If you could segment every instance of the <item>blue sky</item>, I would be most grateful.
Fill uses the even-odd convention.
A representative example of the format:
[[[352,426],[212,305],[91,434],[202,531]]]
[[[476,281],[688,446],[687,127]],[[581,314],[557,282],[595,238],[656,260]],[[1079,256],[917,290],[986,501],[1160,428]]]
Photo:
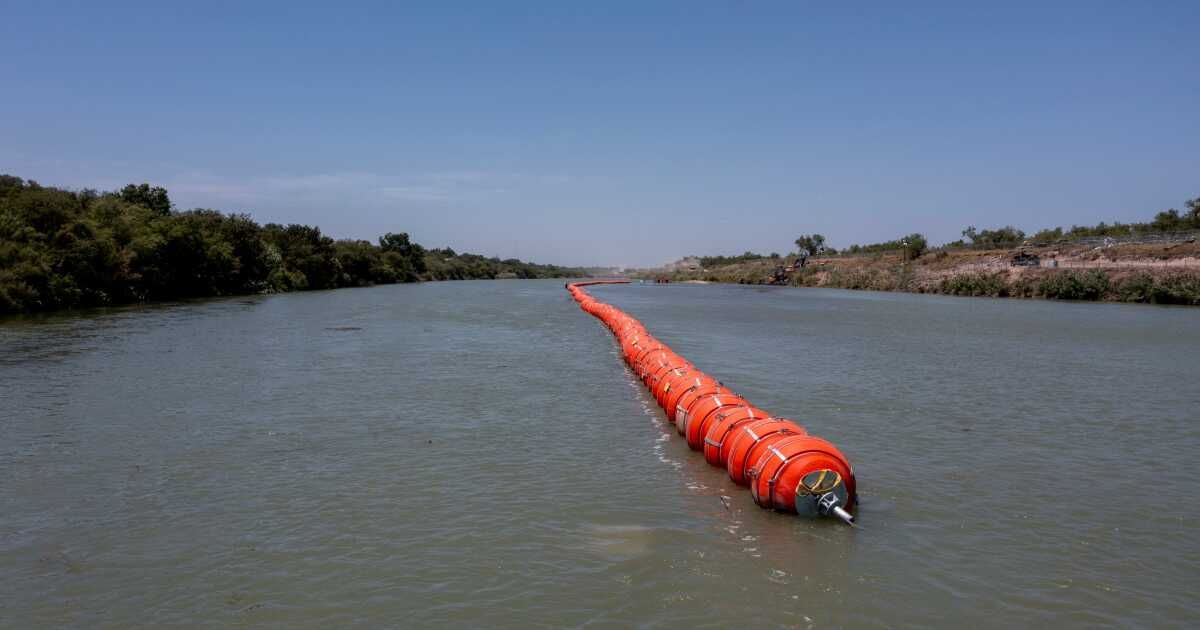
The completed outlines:
[[[0,2],[0,170],[54,185],[108,189],[143,180],[167,186],[178,206],[247,211],[260,221],[315,223],[333,237],[373,238],[386,231],[407,231],[422,244],[558,263],[650,265],[689,253],[786,252],[799,233],[823,232],[834,245],[884,240],[919,230],[936,242],[953,240],[967,224],[1025,228],[1142,219],[1200,193],[1200,2],[881,2],[839,7],[817,2],[440,2],[434,3]]]

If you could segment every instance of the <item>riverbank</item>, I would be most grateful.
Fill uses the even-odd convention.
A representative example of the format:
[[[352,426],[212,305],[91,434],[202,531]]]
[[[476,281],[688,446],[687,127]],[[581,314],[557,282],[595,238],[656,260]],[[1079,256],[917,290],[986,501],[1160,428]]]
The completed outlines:
[[[1146,303],[1200,305],[1200,242],[1118,244],[1106,247],[1077,243],[1059,243],[1013,249],[971,250],[938,249],[907,261],[901,252],[854,256],[811,257],[803,268],[794,267],[794,258],[761,259],[690,271],[643,271],[634,277],[660,279],[678,282],[701,280],[712,282],[765,284],[973,296],[1061,299]]]
[[[0,314],[159,302],[185,299],[355,287],[437,280],[580,277],[589,270],[456,252],[450,248],[427,248],[415,242],[405,232],[384,234],[375,241],[329,238],[319,227],[296,224],[259,224],[247,214],[230,214],[208,209],[177,210],[165,189],[144,184],[127,186],[119,191],[69,190],[46,186],[14,176],[0,175]]]

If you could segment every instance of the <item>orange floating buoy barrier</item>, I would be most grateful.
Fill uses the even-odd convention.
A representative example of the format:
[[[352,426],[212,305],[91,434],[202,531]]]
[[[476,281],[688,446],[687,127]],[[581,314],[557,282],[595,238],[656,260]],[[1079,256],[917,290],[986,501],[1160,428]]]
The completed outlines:
[[[831,442],[808,434],[802,426],[790,420],[774,417],[753,405],[699,369],[650,334],[640,322],[619,309],[595,299],[582,288],[589,285],[629,283],[625,280],[598,280],[564,285],[583,310],[598,318],[616,336],[623,359],[642,382],[692,449],[701,451],[711,465],[724,467],[735,483],[750,486],[754,502],[765,508],[808,516],[833,516],[851,525],[855,520],[852,510],[857,500],[855,474],[847,458]]]

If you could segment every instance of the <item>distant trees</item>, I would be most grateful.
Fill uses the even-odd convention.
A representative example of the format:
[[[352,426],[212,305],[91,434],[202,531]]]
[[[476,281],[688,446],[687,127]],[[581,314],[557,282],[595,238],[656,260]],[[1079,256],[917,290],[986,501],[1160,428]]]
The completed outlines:
[[[272,223],[263,227],[263,238],[279,252],[283,262],[282,269],[288,280],[289,289],[310,289],[314,290],[335,288],[342,272],[332,238],[323,235],[318,227],[295,224],[284,226]]]
[[[708,256],[696,257],[701,267],[706,268],[710,268],[764,259],[771,257],[747,251],[740,255],[730,256]]]
[[[943,247],[952,249],[961,248],[988,249],[1009,249],[1017,247],[1028,241],[1036,243],[1044,243],[1093,237],[1136,237],[1140,235],[1200,230],[1200,197],[1185,201],[1186,210],[1182,212],[1173,208],[1156,213],[1151,221],[1138,223],[1103,222],[1090,226],[1073,226],[1069,229],[1058,227],[1042,229],[1027,238],[1024,232],[1012,226],[980,230],[971,225],[962,232],[964,239],[948,243]]]
[[[825,242],[825,238],[822,234],[815,234],[809,235],[802,235],[794,241],[797,247],[797,259],[801,267],[804,267],[808,257],[826,253]]]
[[[901,239],[902,250],[906,260],[912,260],[921,256],[928,248],[928,244],[925,236],[919,233],[913,233]]]
[[[854,244],[844,249],[842,253],[851,254],[874,254],[890,252],[900,252],[908,260],[919,258],[928,248],[928,243],[926,237],[919,233],[913,233],[901,238],[886,242],[863,245]]]
[[[1185,202],[1186,212],[1172,208],[1156,213],[1151,221],[1138,223],[1103,222],[1090,226],[1073,226],[1069,229],[1058,227],[1042,229],[1027,238],[1023,231],[1012,226],[1007,226],[1000,228],[979,230],[973,225],[961,231],[964,239],[946,243],[943,247],[947,249],[971,248],[976,249],[1010,249],[1018,247],[1027,242],[1038,243],[1048,243],[1098,237],[1133,237],[1157,233],[1182,232],[1200,230],[1200,197]]]
[[[161,215],[166,215],[170,213],[172,207],[167,190],[161,187],[152,187],[146,183],[138,185],[130,184],[121,189],[118,194],[122,201],[148,208]]]
[[[1156,213],[1151,221],[1127,224],[1119,222],[1109,223],[1101,222],[1093,226],[1072,226],[1068,231],[1060,227],[1041,230],[1030,238],[1036,242],[1050,242],[1063,239],[1067,240],[1091,237],[1135,237],[1140,235],[1200,230],[1200,197],[1185,201],[1186,210],[1182,211],[1172,208]]]
[[[1025,240],[1025,232],[1012,226],[1006,226],[1001,228],[978,230],[974,226],[970,226],[961,232],[963,237],[970,240],[969,246],[976,249],[995,249],[1010,248],[1018,246]]]
[[[808,235],[802,235],[794,241],[799,250],[806,250],[810,255],[814,255],[824,252],[824,247],[826,239],[822,234],[814,234]]]
[[[1064,233],[1061,227],[1049,228],[1040,230],[1032,236],[1030,240],[1034,242],[1052,242],[1063,238]]]
[[[379,247],[383,252],[385,262],[394,269],[401,281],[411,281],[419,277],[427,272],[426,251],[421,245],[411,242],[407,233],[388,233],[379,239]],[[449,250],[451,256],[454,256],[453,250]]]
[[[467,253],[455,253],[451,248],[427,250],[424,259],[426,270],[423,274],[424,278],[432,280],[486,279],[507,278],[531,279],[588,275],[586,270],[560,267],[553,265],[542,265],[525,262],[515,259],[502,260],[497,257],[488,257]]]
[[[1173,208],[1156,214],[1149,226],[1155,231],[1167,232],[1200,229],[1200,198],[1186,201],[1187,211],[1183,213]]]
[[[116,192],[70,191],[47,187],[9,175],[0,175],[0,313],[43,310],[181,298],[343,287],[448,278],[549,277],[584,275],[583,270],[497,259],[445,250],[426,250],[403,233],[383,235],[378,245],[358,240],[335,241],[313,226],[268,224],[262,227],[245,214],[226,214],[212,210],[173,211],[167,190],[145,184],[127,186]],[[428,272],[429,260],[436,258],[439,273]]]

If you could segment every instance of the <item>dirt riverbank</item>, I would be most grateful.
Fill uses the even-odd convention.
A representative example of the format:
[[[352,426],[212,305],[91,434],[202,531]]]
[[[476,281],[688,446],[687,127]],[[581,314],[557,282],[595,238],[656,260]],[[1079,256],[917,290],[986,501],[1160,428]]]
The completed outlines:
[[[1005,250],[934,250],[912,260],[905,260],[901,253],[810,258],[803,268],[795,268],[793,258],[763,259],[692,271],[644,271],[636,277],[677,282],[697,281],[767,284],[979,296],[1093,300],[1200,305],[1200,241],[1169,243],[1140,243],[1105,245],[1060,243]]]

